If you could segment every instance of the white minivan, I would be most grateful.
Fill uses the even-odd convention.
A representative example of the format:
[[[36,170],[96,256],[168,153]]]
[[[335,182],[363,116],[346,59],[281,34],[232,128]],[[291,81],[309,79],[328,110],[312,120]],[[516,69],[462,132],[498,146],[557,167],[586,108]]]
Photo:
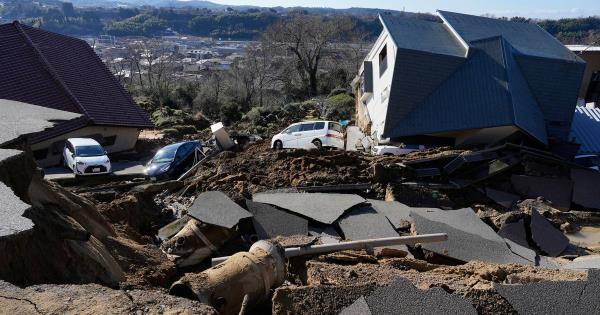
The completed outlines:
[[[106,174],[111,173],[111,163],[104,148],[96,141],[90,138],[70,138],[65,141],[65,145],[63,151],[63,162],[64,166],[72,170],[75,175],[83,175]]]
[[[338,123],[333,121],[305,121],[307,122],[294,123],[272,138],[271,147],[275,149],[292,148],[300,148],[304,149],[317,148],[333,148],[344,149],[344,135],[342,130],[342,126]]]

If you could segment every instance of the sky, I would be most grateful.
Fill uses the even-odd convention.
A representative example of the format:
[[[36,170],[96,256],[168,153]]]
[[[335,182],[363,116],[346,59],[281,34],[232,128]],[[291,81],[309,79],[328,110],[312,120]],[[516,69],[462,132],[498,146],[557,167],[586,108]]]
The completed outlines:
[[[437,9],[477,15],[488,14],[499,16],[521,16],[533,18],[549,18],[553,19],[567,17],[581,17],[593,15],[600,15],[600,0],[489,0],[485,1],[465,0],[365,0],[288,0],[284,1],[268,0],[212,0],[212,2],[231,5],[252,5],[268,7],[281,6],[329,7],[336,8],[361,7],[401,10],[412,12],[435,12]]]

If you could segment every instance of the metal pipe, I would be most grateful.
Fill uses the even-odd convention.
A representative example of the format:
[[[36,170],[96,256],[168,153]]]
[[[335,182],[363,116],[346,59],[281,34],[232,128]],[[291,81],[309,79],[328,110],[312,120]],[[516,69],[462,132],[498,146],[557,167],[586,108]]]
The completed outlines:
[[[345,242],[334,244],[330,244],[314,245],[302,247],[285,248],[285,258],[298,257],[296,256],[321,254],[345,250],[369,249],[372,248],[397,245],[413,245],[421,243],[427,243],[447,241],[448,237],[446,233],[436,233],[432,234],[428,234],[412,236],[405,236],[371,239]],[[227,260],[230,256],[212,258],[212,265],[214,266]]]

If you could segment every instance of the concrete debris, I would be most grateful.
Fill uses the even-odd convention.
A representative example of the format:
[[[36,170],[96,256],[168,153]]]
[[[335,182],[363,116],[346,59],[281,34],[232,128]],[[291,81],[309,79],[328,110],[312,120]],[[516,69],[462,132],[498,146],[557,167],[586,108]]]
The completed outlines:
[[[259,241],[252,246],[248,252],[241,252],[232,256],[223,263],[206,270],[198,274],[190,273],[186,274],[171,286],[170,293],[177,296],[192,298],[205,302],[214,307],[221,315],[239,314],[243,304],[250,308],[267,299],[269,292],[272,287],[281,285],[284,281],[285,275],[285,264],[282,248],[265,241]]]
[[[168,258],[176,263],[180,267],[190,266],[200,263],[210,256],[214,252],[218,250],[222,245],[230,239],[233,234],[231,230],[218,226],[210,224],[206,224],[192,218],[188,220],[184,227],[176,234],[162,244],[161,249],[166,253]]]
[[[417,289],[408,279],[398,279],[388,286],[376,289],[373,293],[366,297],[366,302],[372,315],[384,314],[436,314],[440,313],[447,314],[478,314],[470,301],[459,296],[450,294],[440,288],[435,288],[424,290]]]
[[[231,229],[239,223],[241,219],[252,217],[252,214],[238,205],[223,193],[218,191],[212,191],[199,194],[188,211],[188,215],[204,223],[215,225],[229,229]]]
[[[569,269],[581,270],[594,269],[600,269],[600,255],[591,255],[589,256],[583,256],[575,258],[573,261],[562,266],[562,268]]]
[[[337,220],[345,211],[354,206],[366,202],[366,200],[358,195],[342,194],[307,193],[261,193],[253,195],[253,201],[274,205],[312,219],[321,223],[330,224]]]
[[[393,201],[383,201],[379,200],[367,199],[367,200],[371,205],[372,208],[382,215],[386,216],[395,229],[410,229],[411,224],[413,220],[410,216],[411,208],[399,202]]]
[[[533,241],[546,253],[551,256],[555,257],[561,254],[566,249],[569,244],[568,238],[559,230],[554,227],[549,221],[539,214],[538,210],[532,209],[531,220],[530,227]]]
[[[504,224],[498,232],[498,235],[506,239],[508,239],[520,245],[525,247],[529,247],[527,240],[527,233],[525,223],[523,219],[521,219],[516,222]]]
[[[586,208],[600,209],[600,202],[598,196],[600,196],[600,174],[598,171],[583,169],[572,168],[570,176],[574,184],[573,187],[573,203]]]
[[[541,196],[548,200],[550,200],[555,208],[563,210],[569,210],[571,203],[573,187],[573,183],[570,179],[556,178],[538,177],[519,175],[513,175],[511,178],[511,182],[515,191],[524,198],[536,198]]]
[[[307,235],[308,231],[308,220],[276,208],[270,205],[246,200],[246,204],[249,210],[253,215],[253,224],[256,232],[261,239],[268,239],[280,235],[284,236],[297,235]]]
[[[412,209],[411,216],[415,221],[415,229],[418,234],[434,233],[432,231],[437,231],[448,234],[448,241],[440,243],[423,244],[422,247],[427,250],[465,262],[475,260],[499,263],[507,263],[534,264],[532,262],[514,254],[508,247],[504,239],[499,236],[488,226],[480,220],[473,210],[469,208],[457,210],[436,210],[430,209],[426,210]]]
[[[158,235],[157,233],[158,238],[162,241],[166,241],[171,238],[184,228],[188,222],[189,221],[194,219],[189,216],[185,215],[184,216],[170,223],[158,230]]]
[[[398,234],[385,216],[382,215],[375,211],[371,206],[353,209],[339,219],[337,223],[343,234],[346,240],[357,240],[399,236]]]
[[[523,284],[521,285],[508,285],[498,284],[494,285],[495,290],[507,300],[519,314],[596,314],[600,313],[600,300],[597,295],[600,289],[600,281],[597,272],[590,271],[587,281],[553,281]]]

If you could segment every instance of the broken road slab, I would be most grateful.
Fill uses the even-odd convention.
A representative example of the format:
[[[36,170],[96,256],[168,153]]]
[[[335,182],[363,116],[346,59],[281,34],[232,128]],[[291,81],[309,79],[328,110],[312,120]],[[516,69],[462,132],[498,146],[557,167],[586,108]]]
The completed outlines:
[[[347,307],[340,312],[340,315],[370,315],[372,314],[367,303],[365,298],[362,295],[360,298],[356,300],[353,304]]]
[[[331,224],[335,221],[348,209],[359,204],[366,202],[366,200],[358,195],[348,194],[341,194],[333,193],[329,194],[323,193],[260,193],[253,196],[253,201],[269,204],[291,211],[325,224]]]
[[[510,303],[518,314],[600,314],[600,299],[598,299],[598,292],[600,292],[600,279],[598,271],[590,271],[588,277],[588,281],[553,281],[539,282],[517,285],[494,284],[494,288],[498,293]]]
[[[434,288],[426,290],[421,290],[415,287],[409,280],[405,279],[399,278],[388,286],[379,288],[366,297],[365,299],[370,311],[372,315],[387,314],[477,314],[470,301],[459,296],[450,294],[440,288]],[[361,306],[359,302],[358,306]]]
[[[267,204],[245,200],[249,211],[253,214],[253,223],[255,230],[262,239],[274,238],[275,236],[308,235],[308,220],[279,209]]]
[[[532,265],[533,262],[513,253],[507,245],[504,239],[499,236],[487,225],[479,218],[471,208],[466,208],[457,210],[442,210],[438,209],[420,210],[415,209],[411,212],[411,216],[415,221],[415,229],[418,234],[441,233],[448,233],[448,240],[444,242],[423,244],[422,247],[427,250],[446,256],[466,262],[474,260],[499,263],[515,263]]]
[[[378,238],[393,237],[399,236],[391,224],[386,217],[380,214],[371,207],[367,206],[351,210],[340,218],[337,223],[343,234],[346,240],[361,240]]]
[[[587,208],[600,209],[600,192],[600,172],[591,170],[571,168],[571,178],[574,183],[573,186],[573,194],[572,201],[576,204]]]
[[[202,222],[223,227],[230,229],[239,223],[241,219],[252,217],[252,214],[238,205],[223,193],[218,191],[211,191],[199,194],[188,211],[188,215]]]
[[[502,237],[510,240],[520,245],[525,247],[529,247],[527,240],[527,235],[525,223],[523,219],[521,219],[516,222],[508,223],[503,225],[500,229],[497,234]]]
[[[540,215],[538,211],[532,208],[530,228],[531,228],[532,238],[539,248],[550,256],[555,257],[561,254],[566,249],[569,244],[569,239],[559,230],[554,227],[547,219]]]
[[[573,183],[571,180],[563,178],[539,177],[520,175],[512,175],[511,182],[515,191],[524,198],[537,198],[541,196],[548,200],[550,200],[555,208],[569,211],[571,203],[573,187]]]
[[[396,201],[391,201],[391,202],[379,200],[367,199],[373,209],[374,209],[379,213],[385,216],[391,223],[395,229],[408,229],[413,221],[413,220],[410,216],[411,211],[411,207],[408,206]]]
[[[584,256],[575,258],[572,262],[569,263],[562,266],[562,268],[567,269],[583,270],[590,269],[600,269],[600,255],[591,255],[587,256]]]

